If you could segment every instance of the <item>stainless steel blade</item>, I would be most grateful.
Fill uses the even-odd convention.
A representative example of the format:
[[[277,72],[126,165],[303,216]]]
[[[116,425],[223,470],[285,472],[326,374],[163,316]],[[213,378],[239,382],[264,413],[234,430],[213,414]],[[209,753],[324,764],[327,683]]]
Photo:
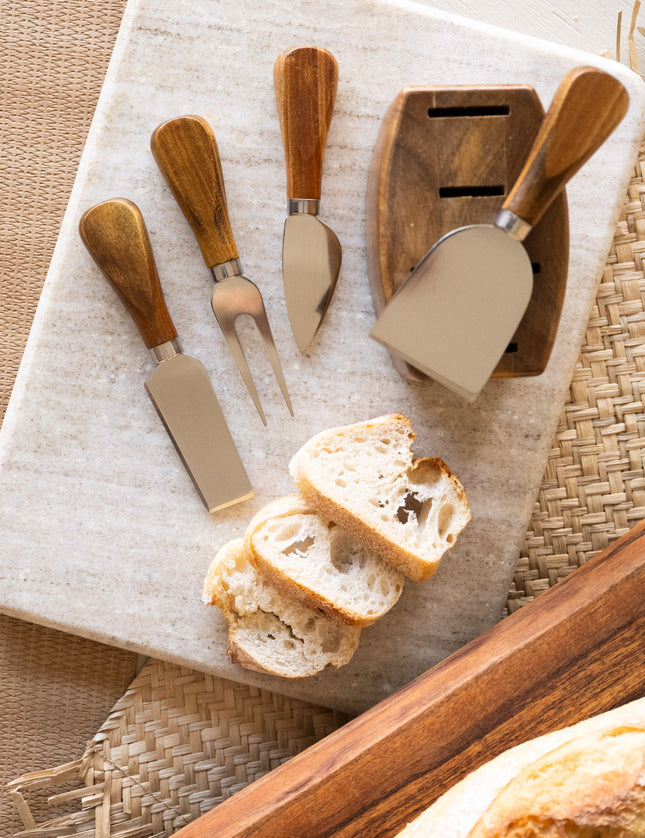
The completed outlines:
[[[252,497],[254,493],[207,374],[202,364],[195,358],[180,353],[161,361],[145,383],[146,390],[209,512],[213,512]]]
[[[315,216],[307,213],[291,214],[285,219],[282,256],[285,297],[292,329],[299,349],[303,352],[309,347],[320,325],[329,305],[338,279],[342,258],[342,250],[336,234]]]
[[[452,231],[439,240],[390,301],[372,328],[370,335],[412,365],[470,401],[474,401],[506,349],[527,307],[533,289],[533,271],[524,245],[493,225],[474,225]]]
[[[237,320],[243,313],[252,317],[263,340],[265,351],[270,362],[291,416],[294,416],[293,409],[261,293],[255,284],[243,275],[240,260],[236,259],[210,268],[215,280],[211,300],[212,309],[260,417],[265,427],[267,422],[236,327]]]

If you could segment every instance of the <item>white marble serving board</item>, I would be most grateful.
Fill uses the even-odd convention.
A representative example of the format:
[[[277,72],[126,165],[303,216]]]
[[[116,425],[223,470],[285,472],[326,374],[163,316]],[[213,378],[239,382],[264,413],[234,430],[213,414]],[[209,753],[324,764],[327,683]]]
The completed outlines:
[[[325,704],[357,711],[376,703],[500,619],[516,560],[643,131],[645,100],[641,80],[618,64],[397,0],[218,0],[130,0],[0,438],[0,607],[6,613]],[[569,187],[571,247],[570,279],[559,334],[547,372],[538,378],[492,381],[472,407],[434,383],[413,386],[397,377],[385,350],[367,337],[374,317],[366,272],[364,200],[368,169],[381,118],[400,88],[409,84],[533,83],[546,107],[564,73],[579,63],[592,63],[618,75],[631,93],[630,112],[615,134],[581,171]],[[349,666],[295,683],[259,675],[232,666],[226,656],[226,626],[219,612],[200,603],[202,580],[217,548],[243,532],[251,516],[270,499],[294,490],[286,467],[291,456],[316,431],[392,411],[408,413],[417,429],[417,454],[442,456],[465,483],[474,518],[431,582],[407,584],[400,602],[383,620],[363,632],[360,648]],[[119,195],[138,202],[147,221],[167,301],[186,351],[205,363],[256,492],[255,499],[213,516],[206,514],[142,387],[153,363],[127,315],[83,248],[76,231],[80,214],[93,203]],[[336,293],[311,356],[301,356],[291,335],[282,292],[280,253],[285,201],[285,172],[272,83],[272,65],[282,49],[304,43],[326,46],[338,57],[340,81],[325,163],[321,218],[337,232],[343,247],[343,265]],[[183,113],[199,113],[213,124],[221,153],[232,224],[246,273],[261,286],[297,415],[291,419],[253,333],[246,331],[254,375],[267,413],[268,429],[262,427],[209,309],[211,281],[189,229],[148,152],[150,133],[159,122]]]

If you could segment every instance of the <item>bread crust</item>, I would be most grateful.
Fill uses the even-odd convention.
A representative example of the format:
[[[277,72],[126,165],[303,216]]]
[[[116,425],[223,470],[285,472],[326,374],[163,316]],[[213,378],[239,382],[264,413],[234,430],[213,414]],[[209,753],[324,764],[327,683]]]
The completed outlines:
[[[287,520],[290,516],[299,515],[311,516],[320,519],[320,526],[328,527],[332,517],[326,517],[313,509],[301,495],[289,495],[271,502],[260,510],[251,521],[245,533],[244,540],[245,548],[266,580],[281,593],[326,616],[333,620],[349,626],[365,627],[371,625],[384,614],[387,609],[373,615],[367,615],[346,602],[342,603],[333,599],[320,589],[315,590],[302,584],[291,576],[275,567],[272,561],[266,558],[256,544],[256,537],[264,526],[274,520]],[[399,577],[392,583],[398,587],[398,591],[392,591],[389,607],[393,606],[398,599],[403,587],[403,580]],[[382,568],[390,576],[395,576],[389,568]],[[381,564],[379,559],[373,559],[377,563]],[[362,544],[367,546],[363,539]]]
[[[243,538],[224,544],[210,566],[203,587],[203,602],[220,607],[229,625],[228,654],[232,661],[247,668],[291,678],[308,676],[325,667],[346,665],[357,646],[361,627],[371,625],[397,602],[403,587],[403,575],[418,581],[429,579],[470,518],[464,487],[440,457],[413,458],[411,446],[416,437],[409,418],[398,413],[321,432],[304,445],[291,461],[290,470],[300,493],[277,499],[255,514]],[[336,486],[341,487],[340,499],[329,489],[331,473]],[[309,453],[314,461],[322,454],[315,467],[309,468]],[[322,488],[314,477],[322,474]]]
[[[229,634],[227,652],[233,663],[257,671],[292,679],[312,676],[322,669],[329,667],[337,668],[349,662],[359,643],[360,628],[341,625],[289,598],[285,598],[260,575],[249,558],[244,546],[244,539],[231,540],[221,548],[211,563],[204,582],[203,601],[220,609],[227,622]],[[301,651],[294,655],[285,653],[279,644],[283,642],[302,644]],[[239,574],[246,574],[244,585],[239,581]],[[312,646],[313,634],[320,645]],[[242,590],[242,604],[237,603]],[[271,643],[267,643],[267,637],[271,637]],[[333,646],[325,648],[331,642]]]
[[[384,533],[376,529],[353,509],[338,503],[335,499],[319,489],[317,485],[311,480],[299,461],[299,455],[304,449],[292,459],[292,474],[300,492],[310,506],[316,510],[323,518],[334,521],[349,532],[369,549],[401,573],[415,581],[424,581],[432,577],[436,571],[445,552],[436,559],[418,555],[409,551],[400,543],[391,539]],[[465,488],[440,457],[423,457],[412,461],[408,474],[412,477],[413,473],[428,465],[437,468],[452,488],[458,501],[466,509],[467,521],[471,517],[467,505]],[[456,536],[446,550],[451,549],[457,541]]]
[[[230,633],[227,647],[227,653],[232,663],[249,670],[261,673],[274,675],[292,680],[314,676],[318,670],[314,666],[296,673],[289,670],[276,667],[270,668],[258,660],[242,645],[237,642],[234,633]]]
[[[645,835],[645,697],[576,724],[534,739],[507,751],[470,774],[447,792],[399,834],[398,838],[552,838],[634,838]]]
[[[341,624],[350,626],[363,627],[373,624],[377,618],[369,619],[362,618],[361,615],[345,610],[320,593],[313,595],[309,590],[292,579],[284,576],[274,571],[273,567],[254,552],[254,558],[260,571],[268,583],[285,596],[291,598],[305,606]]]

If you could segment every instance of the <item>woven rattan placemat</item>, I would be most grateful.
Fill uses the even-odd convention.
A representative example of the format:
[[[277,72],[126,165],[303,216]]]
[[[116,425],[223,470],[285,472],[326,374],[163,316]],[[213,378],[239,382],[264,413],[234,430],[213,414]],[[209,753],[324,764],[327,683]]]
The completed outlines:
[[[515,610],[600,551],[645,517],[645,277],[642,266],[645,253],[645,145],[641,148],[608,258],[569,391],[549,457],[515,575],[514,587],[508,598],[509,611]]]
[[[124,834],[125,827],[143,835],[193,816],[343,722],[343,717],[315,707],[153,660],[122,695],[134,672],[134,655],[0,616],[0,727],[7,733],[0,741],[0,785],[22,773],[82,757],[85,741],[107,715],[117,695],[123,696],[82,760],[61,771],[65,780],[79,777],[96,787],[81,797],[84,815],[68,816],[71,831],[93,834],[93,816],[99,813],[96,835]],[[644,148],[639,158],[547,466],[509,597],[509,610],[515,610],[595,554],[645,516],[643,449],[645,442],[645,318],[642,255],[645,250]],[[5,0],[0,38],[3,84],[0,88],[0,170],[4,187],[0,211],[0,420],[6,407],[121,16],[126,0],[59,0],[53,5],[34,0]],[[62,776],[55,772],[35,782],[42,794],[30,791],[28,825],[45,818],[43,789]],[[14,835],[19,822],[5,794],[0,799],[0,836]],[[116,766],[121,756],[131,760],[129,782]],[[78,794],[54,801],[78,810]],[[169,718],[181,708],[192,708],[181,722]]]

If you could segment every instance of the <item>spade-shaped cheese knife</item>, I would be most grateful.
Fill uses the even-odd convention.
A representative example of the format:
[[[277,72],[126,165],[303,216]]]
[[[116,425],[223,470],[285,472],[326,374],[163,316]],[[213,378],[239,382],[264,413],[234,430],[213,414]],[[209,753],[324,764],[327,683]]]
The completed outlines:
[[[470,401],[474,401],[495,368],[518,326],[532,294],[533,274],[531,263],[522,242],[561,189],[612,132],[628,110],[628,93],[615,77],[594,67],[583,66],[570,71],[561,82],[523,168],[493,224],[459,228],[443,236],[424,257],[385,308],[371,330],[371,336],[412,365]]]
[[[156,128],[151,137],[151,150],[158,166],[191,228],[199,246],[205,263],[210,269],[215,283],[211,299],[212,309],[262,421],[266,426],[266,419],[236,328],[237,317],[246,314],[253,318],[262,337],[265,349],[289,411],[293,416],[293,410],[261,294],[257,286],[244,275],[230,224],[218,147],[211,126],[200,116],[188,115],[168,120]]]
[[[285,156],[287,175],[288,216],[285,220],[282,251],[283,279],[286,303],[294,336],[301,352],[306,351],[318,330],[333,295],[341,265],[342,250],[335,233],[317,218],[320,202],[323,159],[337,89],[338,67],[334,56],[327,50],[316,47],[298,47],[284,51],[278,57],[274,66],[274,85]]]
[[[145,388],[207,509],[212,512],[253,497],[253,491],[205,369],[198,360],[182,353],[175,328],[164,300],[145,223],[137,206],[126,199],[114,199],[97,204],[85,212],[79,223],[79,232],[87,249],[124,304],[158,365],[145,383]]]

